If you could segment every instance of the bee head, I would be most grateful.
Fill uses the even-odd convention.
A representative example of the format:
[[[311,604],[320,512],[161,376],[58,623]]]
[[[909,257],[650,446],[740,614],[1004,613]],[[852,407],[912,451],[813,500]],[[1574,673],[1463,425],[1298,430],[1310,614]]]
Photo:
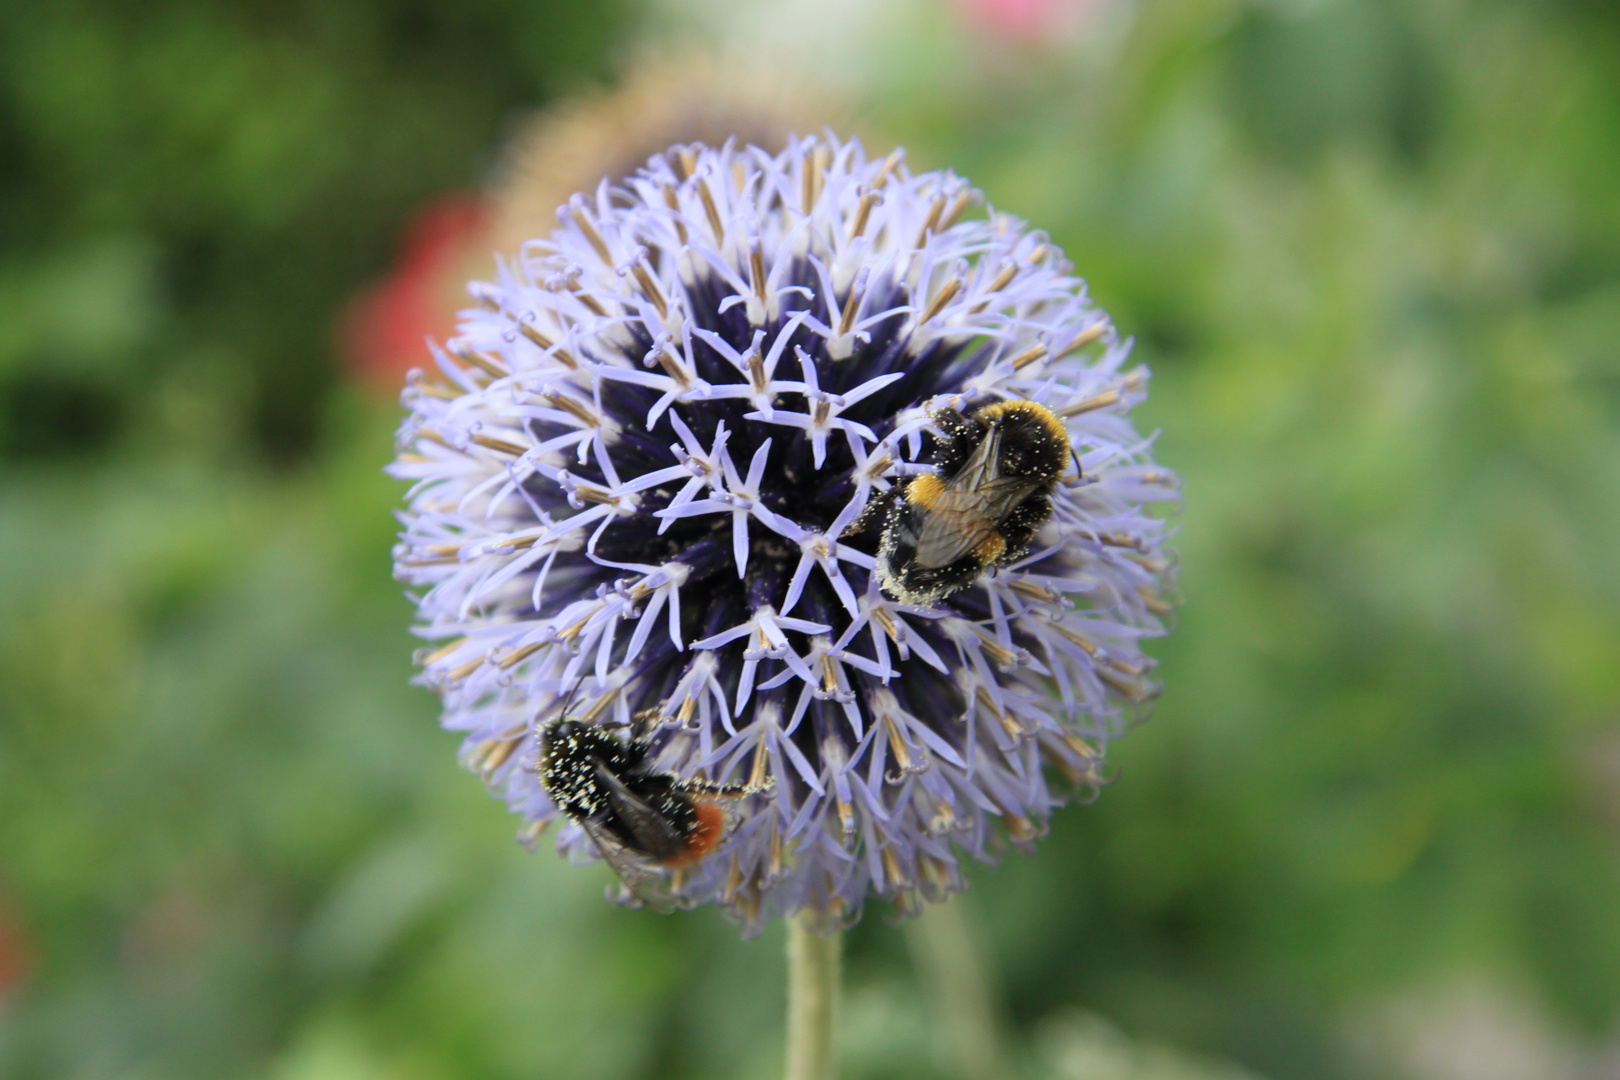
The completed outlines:
[[[562,717],[549,724],[547,730],[549,738],[566,739],[576,737],[586,726],[579,721]]]

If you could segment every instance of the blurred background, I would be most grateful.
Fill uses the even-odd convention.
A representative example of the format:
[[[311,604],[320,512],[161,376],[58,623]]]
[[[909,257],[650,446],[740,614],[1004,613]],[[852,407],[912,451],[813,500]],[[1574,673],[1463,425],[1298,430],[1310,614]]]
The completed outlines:
[[[1167,688],[1154,719],[1114,747],[1117,782],[1093,805],[1060,812],[1038,855],[980,871],[947,922],[896,930],[876,904],[849,940],[844,1077],[985,1080],[1612,1080],[1620,1075],[1620,12],[1600,0],[459,0],[5,0],[0,3],[0,1078],[325,1080],[739,1078],[779,1074],[781,928],[748,942],[710,910],[660,918],[603,904],[606,875],[517,847],[512,817],[457,765],[431,693],[411,686],[410,608],[388,570],[399,485],[384,477],[402,377],[456,304],[454,280],[488,271],[491,239],[575,163],[650,152],[610,142],[693,85],[806,130],[829,118],[879,152],[904,143],[913,169],[952,167],[1057,239],[1156,375],[1140,422],[1185,481],[1181,626],[1156,648]],[[1000,1027],[989,1065],[952,1060],[952,1009],[980,996]]]

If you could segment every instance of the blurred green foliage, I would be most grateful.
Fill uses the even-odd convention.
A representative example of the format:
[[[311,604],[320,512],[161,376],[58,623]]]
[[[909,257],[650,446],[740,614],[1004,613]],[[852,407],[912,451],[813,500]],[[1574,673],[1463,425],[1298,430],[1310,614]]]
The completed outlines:
[[[481,0],[457,4],[368,0],[289,3],[171,0],[160,3],[70,2],[48,5],[13,2],[0,6],[0,244],[0,307],[7,328],[0,369],[7,388],[4,443],[12,456],[105,451],[147,403],[142,384],[225,380],[207,393],[226,401],[252,455],[280,461],[308,457],[317,435],[320,410],[309,406],[332,389],[331,318],[349,288],[387,261],[402,217],[426,197],[449,188],[472,188],[516,112],[602,73],[622,20],[614,4]]]
[[[1116,747],[1119,781],[1093,806],[1061,813],[1039,853],[977,874],[974,904],[1029,1076],[1194,1076],[1174,1053],[1121,1050],[1072,1010],[1093,1009],[1139,1039],[1238,1061],[1276,1080],[1399,1075],[1399,1057],[1358,1051],[1411,993],[1470,979],[1506,984],[1577,1052],[1620,1036],[1620,234],[1620,23],[1605,5],[1371,0],[1165,0],[1101,9],[1093,33],[1071,48],[999,55],[924,7],[873,83],[869,113],[910,145],[914,167],[955,166],[1002,206],[1051,230],[1156,373],[1144,420],[1186,482],[1182,626],[1160,648],[1167,691],[1155,719]],[[515,112],[608,71],[635,12],[549,1],[261,3],[0,5],[0,894],[38,963],[0,1006],[0,1076],[11,1078],[733,1077],[771,1075],[780,1045],[779,937],[744,943],[709,911],[659,918],[602,904],[603,876],[517,849],[506,813],[455,765],[430,695],[409,686],[407,608],[387,574],[396,486],[381,476],[395,410],[342,382],[329,345],[334,313],[389,261],[402,219],[428,196],[477,184]],[[901,938],[873,910],[850,942],[849,1077],[944,1077],[937,1024]]]

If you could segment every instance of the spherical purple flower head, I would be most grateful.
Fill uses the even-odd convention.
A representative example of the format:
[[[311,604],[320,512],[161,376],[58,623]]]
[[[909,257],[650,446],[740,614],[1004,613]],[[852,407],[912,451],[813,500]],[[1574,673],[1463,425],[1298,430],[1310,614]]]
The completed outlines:
[[[808,912],[829,924],[858,915],[869,889],[909,908],[961,888],[960,854],[986,860],[1039,834],[1055,805],[1096,788],[1103,749],[1156,693],[1139,640],[1163,633],[1171,576],[1163,522],[1144,507],[1176,498],[1176,478],[1155,464],[1125,415],[1144,397],[1146,377],[1051,242],[1007,214],[970,212],[980,195],[952,173],[910,174],[899,154],[869,162],[857,143],[806,137],[775,156],[754,148],[674,147],[629,180],[559,209],[561,227],[471,290],[479,302],[435,357],[440,376],[414,378],[393,475],[415,481],[396,554],[397,576],[418,588],[423,637],[448,640],[419,661],[444,700],[444,725],[467,733],[463,756],[525,821],[528,839],[560,817],[559,847],[577,862],[599,856],[594,840],[555,807],[537,778],[538,732],[563,709],[587,722],[623,725],[650,709],[657,766],[681,777],[751,785],[755,793],[728,800],[730,829],[708,858],[676,871],[649,866],[681,903],[721,902],[754,927],[764,915]],[[882,592],[874,534],[843,536],[871,498],[931,466],[941,411],[1027,399],[1064,421],[1078,460],[1055,485],[1052,513],[1023,556],[924,609]]]

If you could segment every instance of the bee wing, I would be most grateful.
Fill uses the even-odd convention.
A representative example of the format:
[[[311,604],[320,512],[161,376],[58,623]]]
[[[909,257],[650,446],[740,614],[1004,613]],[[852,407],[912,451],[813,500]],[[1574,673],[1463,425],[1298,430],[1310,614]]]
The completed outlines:
[[[972,551],[990,537],[1000,520],[1043,483],[1038,479],[999,475],[999,450],[1002,430],[998,427],[990,432],[956,476],[952,478],[927,512],[918,537],[915,560],[920,567],[931,569],[946,566]]]
[[[678,855],[684,847],[684,840],[668,821],[628,788],[615,774],[597,760],[593,765],[598,779],[606,789],[614,814],[630,833],[634,847],[646,853],[653,861],[664,862]]]
[[[625,894],[641,904],[661,913],[669,913],[679,905],[667,879],[623,846],[594,821],[583,818],[581,825],[594,843],[601,857],[612,869],[620,881]]]

